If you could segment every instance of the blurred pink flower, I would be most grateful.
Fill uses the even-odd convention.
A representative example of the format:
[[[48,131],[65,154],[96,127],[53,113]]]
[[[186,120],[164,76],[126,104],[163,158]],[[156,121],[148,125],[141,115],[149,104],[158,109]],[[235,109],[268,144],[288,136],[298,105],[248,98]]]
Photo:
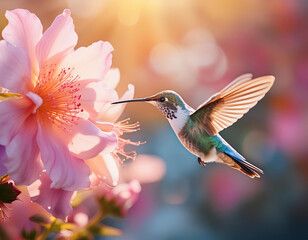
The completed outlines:
[[[50,186],[50,192],[56,192],[59,197],[57,201],[62,198],[68,199],[74,191],[90,187],[90,169],[83,160],[92,158],[98,154],[108,153],[115,150],[117,139],[115,132],[103,132],[94,124],[90,120],[96,117],[106,103],[114,100],[117,96],[115,91],[109,87],[102,81],[110,67],[112,46],[107,42],[99,41],[86,48],[82,47],[74,51],[78,36],[74,30],[74,26],[69,10],[64,10],[63,14],[58,15],[51,26],[42,35],[42,26],[40,20],[33,14],[26,10],[16,9],[5,14],[9,22],[2,33],[4,40],[0,41],[0,85],[12,92],[22,94],[22,98],[13,98],[0,102],[0,144],[4,145],[6,156],[3,163],[9,175],[17,185],[29,185],[40,178],[42,184],[47,181],[45,186]],[[41,196],[33,199],[38,201],[45,207],[50,205],[44,203],[46,197]],[[66,203],[59,201],[62,206],[56,206],[63,211],[57,216],[64,216]],[[42,194],[45,188],[40,188]],[[46,173],[41,173],[45,169]]]
[[[215,170],[215,173],[208,175],[205,181],[206,183],[205,185],[209,196],[208,197],[212,203],[214,208],[224,215],[229,213],[240,204],[245,201],[249,198],[256,195],[259,191],[261,186],[260,183],[249,179],[244,181],[243,176],[239,174],[235,174],[227,169],[220,168],[220,169]]]
[[[83,191],[78,193],[76,198],[79,203],[74,209],[72,213],[68,217],[68,222],[72,223],[76,225],[77,229],[89,228],[90,225],[94,225],[99,226],[102,219],[108,216],[123,217],[127,214],[127,212],[134,204],[137,200],[139,196],[141,189],[140,183],[136,180],[131,181],[127,183],[120,184],[115,187],[105,186],[107,185],[99,180],[99,184],[91,189],[87,191]],[[68,238],[72,236],[73,232],[70,230],[60,231],[60,235]],[[97,176],[93,176],[94,180]]]
[[[304,130],[307,125],[307,120],[305,119],[305,115],[304,111],[300,111],[295,108],[290,109],[285,109],[285,111],[277,110],[271,114],[270,121],[270,128],[271,134],[274,138],[276,143],[285,151],[295,156],[304,156],[307,151],[306,140],[308,136],[308,132]]]
[[[137,158],[131,163],[124,166],[121,172],[120,170],[122,180],[123,178],[125,183],[134,179],[138,180],[141,184],[151,183],[160,181],[164,176],[166,171],[166,165],[164,161],[164,160],[157,156],[153,155],[138,154]]]
[[[93,189],[94,195],[98,200],[101,206],[103,212],[105,216],[109,214],[118,214],[113,208],[119,208],[119,213],[118,211],[119,216],[126,216],[127,212],[133,205],[136,202],[141,191],[141,186],[138,180],[133,180],[128,183],[122,183],[114,187],[107,187],[102,183]]]

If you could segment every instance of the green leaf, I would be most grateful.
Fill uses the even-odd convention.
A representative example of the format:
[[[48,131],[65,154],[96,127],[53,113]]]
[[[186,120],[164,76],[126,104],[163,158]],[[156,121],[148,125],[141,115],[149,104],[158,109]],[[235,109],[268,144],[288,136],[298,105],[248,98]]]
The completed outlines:
[[[27,240],[35,240],[37,235],[37,231],[34,229],[30,231],[32,232],[28,232],[24,229],[22,232],[22,237]]]
[[[0,93],[0,101],[6,100],[6,99],[14,97],[18,97],[19,98],[23,96],[21,94],[9,93]]]
[[[71,230],[77,227],[76,226],[75,224],[65,222],[61,219],[53,218],[54,219],[52,223],[48,227],[50,232],[60,232],[60,231],[65,229],[67,230]]]
[[[118,236],[122,235],[122,231],[119,229],[112,227],[104,225],[98,224],[93,226],[92,226],[87,230],[90,232],[95,235],[112,236]]]
[[[52,220],[47,216],[42,214],[36,214],[30,217],[30,219],[31,221],[39,224],[43,226],[48,225],[46,224],[51,224]]]
[[[0,183],[0,202],[5,203],[11,203],[16,200],[17,200],[17,196],[21,193],[12,183],[4,182],[6,183]]]
[[[104,196],[99,199],[98,200],[101,210],[106,215],[110,215],[121,218],[122,217],[123,217],[122,207],[118,205],[117,204],[115,200],[110,200],[106,199]]]

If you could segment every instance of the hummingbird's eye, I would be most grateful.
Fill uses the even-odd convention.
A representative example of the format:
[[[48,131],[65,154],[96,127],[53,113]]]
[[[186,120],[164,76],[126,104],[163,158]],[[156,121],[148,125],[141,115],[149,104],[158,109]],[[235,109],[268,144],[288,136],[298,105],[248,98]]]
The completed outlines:
[[[159,102],[164,102],[165,101],[165,97],[161,97],[159,100],[161,101]]]

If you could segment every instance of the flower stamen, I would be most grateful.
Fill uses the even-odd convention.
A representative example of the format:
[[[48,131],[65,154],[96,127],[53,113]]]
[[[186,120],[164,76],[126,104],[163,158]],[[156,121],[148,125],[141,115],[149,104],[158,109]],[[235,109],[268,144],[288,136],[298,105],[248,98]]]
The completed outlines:
[[[83,112],[80,101],[81,96],[80,91],[80,83],[77,82],[80,76],[73,76],[72,73],[73,69],[69,68],[64,68],[56,75],[55,73],[56,65],[48,65],[48,71],[41,71],[44,72],[38,76],[37,82],[35,86],[34,92],[42,98],[43,102],[41,106],[37,109],[38,115],[42,119],[48,119],[54,124],[62,129],[66,129],[76,124],[79,118],[77,115],[78,113]]]
[[[137,155],[135,151],[127,152],[125,150],[125,146],[127,145],[138,146],[145,143],[146,142],[139,142],[141,141],[136,142],[129,140],[131,139],[125,139],[120,137],[125,133],[130,133],[135,132],[140,130],[140,127],[139,122],[133,123],[134,124],[129,124],[129,118],[126,119],[122,121],[121,121],[114,124],[114,131],[118,137],[118,144],[116,150],[115,148],[114,156],[118,159],[120,163],[124,163],[127,159],[135,160],[135,159]]]

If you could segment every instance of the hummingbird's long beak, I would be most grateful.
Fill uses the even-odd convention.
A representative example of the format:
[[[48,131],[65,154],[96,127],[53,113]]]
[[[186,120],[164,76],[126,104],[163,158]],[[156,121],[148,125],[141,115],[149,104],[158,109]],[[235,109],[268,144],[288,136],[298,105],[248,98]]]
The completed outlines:
[[[151,99],[149,98],[141,98],[139,99],[135,99],[127,100],[119,101],[111,103],[112,104],[118,104],[125,103],[134,102],[138,102],[151,101]]]

